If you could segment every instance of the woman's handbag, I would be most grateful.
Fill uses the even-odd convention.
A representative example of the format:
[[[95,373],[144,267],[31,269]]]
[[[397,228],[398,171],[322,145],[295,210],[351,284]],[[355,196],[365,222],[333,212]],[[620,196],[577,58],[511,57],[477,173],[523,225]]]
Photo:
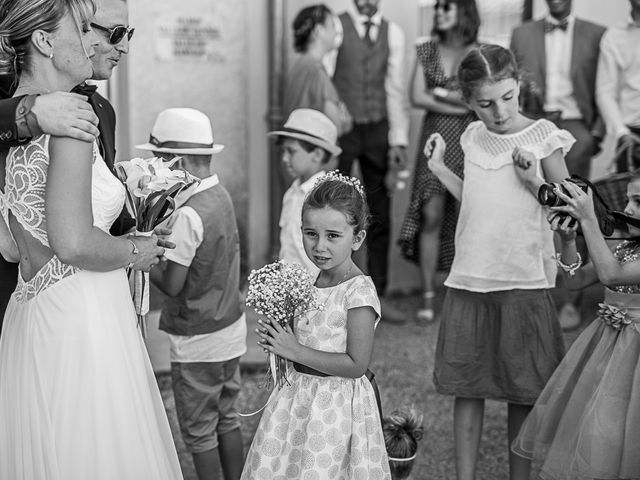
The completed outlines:
[[[631,141],[625,145],[619,145],[615,153],[614,162],[617,166],[618,173],[614,173],[593,182],[594,185],[609,208],[614,211],[623,211],[627,203],[627,197],[626,193],[628,184],[633,175],[634,170],[637,168],[633,161],[634,155],[634,148],[640,147],[640,136],[634,134],[630,134]]]

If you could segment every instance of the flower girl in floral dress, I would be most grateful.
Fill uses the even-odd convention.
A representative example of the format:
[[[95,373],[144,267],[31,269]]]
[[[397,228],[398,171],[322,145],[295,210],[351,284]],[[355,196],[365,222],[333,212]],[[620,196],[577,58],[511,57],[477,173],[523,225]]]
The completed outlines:
[[[556,259],[568,275],[569,285],[574,288],[582,288],[599,280],[606,286],[604,303],[600,304],[597,318],[578,337],[545,387],[512,447],[517,454],[542,460],[541,477],[546,480],[611,479],[640,479],[640,387],[640,228],[628,226],[632,239],[623,241],[611,252],[600,232],[591,196],[572,183],[563,182],[569,196],[557,190],[556,194],[568,205],[553,208],[558,214],[550,216],[551,227],[562,237],[562,251]],[[624,213],[640,220],[640,174],[637,170],[627,188],[628,203]],[[582,268],[582,260],[576,251],[575,242],[577,223],[570,224],[571,217],[578,220],[585,238],[592,262]]]
[[[268,403],[252,443],[242,475],[242,479],[350,479],[354,478],[389,479],[390,475],[379,413],[372,384],[365,375],[371,358],[375,327],[380,318],[380,305],[372,280],[363,274],[351,259],[351,253],[361,247],[366,235],[368,210],[362,187],[357,180],[331,173],[322,178],[304,200],[302,216],[303,241],[306,254],[321,270],[314,284],[318,300],[325,305],[324,310],[310,312],[295,318],[293,331],[288,327],[283,328],[276,322],[261,321],[258,330],[261,345],[268,351],[293,361],[293,368],[288,371],[288,383],[273,394]]]

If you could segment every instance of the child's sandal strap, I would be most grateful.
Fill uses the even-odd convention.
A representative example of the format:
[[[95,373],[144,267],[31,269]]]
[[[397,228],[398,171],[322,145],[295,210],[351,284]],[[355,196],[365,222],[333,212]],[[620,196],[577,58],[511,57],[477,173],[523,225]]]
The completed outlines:
[[[435,313],[433,309],[419,309],[416,315],[416,319],[420,322],[430,322],[434,320],[435,318]]]

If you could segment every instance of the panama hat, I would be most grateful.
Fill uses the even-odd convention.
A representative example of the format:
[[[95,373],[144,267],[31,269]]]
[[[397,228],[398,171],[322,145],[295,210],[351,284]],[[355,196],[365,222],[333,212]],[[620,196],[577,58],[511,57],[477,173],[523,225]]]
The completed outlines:
[[[169,108],[159,113],[152,129],[148,143],[136,145],[135,149],[148,150],[166,153],[202,155],[206,155],[218,153],[223,150],[224,145],[214,144],[212,127],[208,117],[203,113],[193,108]]]
[[[305,141],[311,144],[316,145],[328,151],[335,156],[340,155],[342,149],[336,145],[338,133],[335,124],[323,113],[313,109],[301,108],[292,111],[282,129],[281,130],[269,132],[268,135],[273,136],[287,137]]]

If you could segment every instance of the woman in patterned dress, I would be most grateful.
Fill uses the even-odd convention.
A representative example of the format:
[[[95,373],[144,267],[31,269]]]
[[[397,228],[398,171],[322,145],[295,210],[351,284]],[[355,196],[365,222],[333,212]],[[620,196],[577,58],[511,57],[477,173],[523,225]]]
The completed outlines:
[[[297,479],[348,480],[353,479],[390,480],[389,463],[385,447],[380,416],[373,387],[366,374],[371,357],[375,328],[380,318],[380,304],[372,279],[364,275],[351,259],[352,253],[360,248],[366,235],[368,212],[362,187],[357,180],[330,173],[323,177],[305,199],[302,216],[303,240],[306,254],[321,269],[315,283],[317,299],[326,306],[323,310],[310,312],[295,318],[293,329],[262,321],[258,330],[263,348],[294,362],[288,373],[288,382],[271,396],[254,437],[242,475],[242,479],[269,480]]]
[[[424,118],[416,162],[410,202],[400,234],[399,243],[404,257],[420,264],[423,294],[422,305],[417,314],[417,321],[428,322],[434,320],[435,274],[437,270],[449,271],[454,253],[454,237],[458,204],[429,169],[422,148],[427,138],[434,132],[440,132],[448,146],[445,162],[450,169],[462,178],[463,154],[459,144],[459,139],[469,123],[475,120],[475,116],[463,101],[456,84],[455,73],[459,62],[466,53],[476,45],[480,21],[475,0],[440,0],[435,7],[433,35],[431,39],[419,39],[416,46],[417,54],[411,86],[411,101],[414,106],[427,110]]]

